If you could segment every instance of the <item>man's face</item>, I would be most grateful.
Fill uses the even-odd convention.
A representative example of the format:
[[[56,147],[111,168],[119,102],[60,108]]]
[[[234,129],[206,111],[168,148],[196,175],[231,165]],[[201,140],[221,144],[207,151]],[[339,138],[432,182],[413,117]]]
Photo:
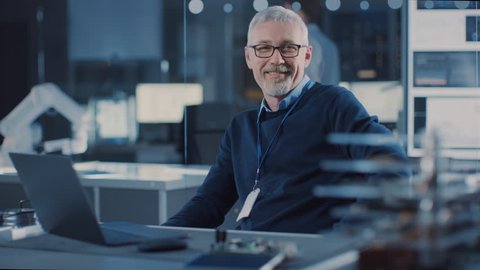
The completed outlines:
[[[303,78],[305,68],[309,65],[311,57],[311,46],[300,48],[298,56],[290,58],[286,58],[281,55],[277,48],[271,57],[267,58],[260,58],[256,56],[253,48],[245,47],[245,56],[247,65],[252,70],[256,81],[261,88],[264,95],[275,97],[280,97],[285,95],[296,86]],[[250,30],[248,41],[248,46],[263,44],[277,46],[288,44],[308,45],[308,40],[300,26],[292,23],[285,23],[270,21],[258,23]]]

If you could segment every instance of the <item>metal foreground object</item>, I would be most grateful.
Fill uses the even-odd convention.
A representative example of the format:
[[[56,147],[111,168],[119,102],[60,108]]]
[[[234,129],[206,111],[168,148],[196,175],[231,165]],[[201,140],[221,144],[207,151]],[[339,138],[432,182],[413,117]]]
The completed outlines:
[[[367,231],[375,235],[370,243],[360,250],[357,269],[454,269],[462,269],[466,267],[469,260],[461,259],[466,256],[470,258],[476,255],[476,262],[480,262],[480,255],[477,255],[480,236],[480,175],[477,170],[450,170],[448,160],[442,156],[441,139],[437,131],[424,135],[422,142],[424,153],[418,164],[414,166],[418,174],[409,179],[386,179],[367,183],[363,181],[348,181],[339,185],[319,186],[315,188],[314,194],[320,197],[358,199],[357,203],[348,208],[336,208],[332,214],[343,218],[343,222],[336,228],[346,233],[363,233]],[[364,173],[390,172],[410,166],[405,163],[391,163],[384,166],[376,161],[326,161],[321,163],[322,169]],[[393,143],[395,139],[381,140],[375,135],[355,135],[349,138],[347,134],[332,137],[336,143],[347,143],[376,145],[378,141]]]

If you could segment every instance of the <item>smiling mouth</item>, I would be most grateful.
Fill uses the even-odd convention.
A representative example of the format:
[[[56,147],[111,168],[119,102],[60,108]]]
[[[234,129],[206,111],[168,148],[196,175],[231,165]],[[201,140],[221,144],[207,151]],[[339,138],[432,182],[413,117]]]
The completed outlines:
[[[289,74],[289,72],[285,72],[273,71],[269,71],[265,72],[265,74],[270,75],[285,75],[285,76]]]

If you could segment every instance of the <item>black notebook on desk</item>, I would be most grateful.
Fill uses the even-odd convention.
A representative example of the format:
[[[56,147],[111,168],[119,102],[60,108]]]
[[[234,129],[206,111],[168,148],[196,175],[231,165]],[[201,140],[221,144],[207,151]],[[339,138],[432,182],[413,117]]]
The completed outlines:
[[[115,246],[133,244],[141,242],[148,239],[186,237],[183,233],[167,232],[143,225],[126,222],[112,222],[99,224],[96,219],[70,158],[62,156],[43,155],[10,153],[11,159],[16,169],[25,192],[30,200],[39,221],[45,232],[65,237],[101,245]]]

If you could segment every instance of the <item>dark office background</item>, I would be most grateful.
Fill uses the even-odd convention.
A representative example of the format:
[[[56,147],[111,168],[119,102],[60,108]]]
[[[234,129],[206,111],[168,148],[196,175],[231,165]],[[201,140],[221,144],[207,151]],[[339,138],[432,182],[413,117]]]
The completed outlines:
[[[255,12],[251,2],[242,0],[220,1],[203,1],[205,9],[199,14],[192,14],[185,5],[190,1],[134,0],[87,0],[83,1],[53,0],[30,1],[26,0],[2,0],[0,6],[0,118],[4,117],[26,96],[33,85],[45,81],[56,83],[69,95],[82,105],[95,97],[111,97],[120,92],[134,96],[136,83],[176,82],[201,83],[204,88],[204,102],[220,102],[230,104],[236,108],[255,107],[262,95],[245,63],[243,52],[249,20]],[[341,54],[341,79],[345,81],[375,81],[400,80],[400,9],[391,9],[385,0],[369,0],[369,8],[362,11],[358,1],[342,1],[342,6],[337,11],[329,11],[322,0],[321,18],[318,22],[320,28],[336,42]],[[183,128],[169,125],[164,127],[174,131],[160,132],[164,144],[173,141],[181,146]],[[54,122],[48,126],[55,132],[63,125]],[[233,6],[231,13],[224,10],[226,2]],[[361,71],[373,71],[374,76],[363,76]],[[283,1],[269,1],[270,5],[283,3]]]

